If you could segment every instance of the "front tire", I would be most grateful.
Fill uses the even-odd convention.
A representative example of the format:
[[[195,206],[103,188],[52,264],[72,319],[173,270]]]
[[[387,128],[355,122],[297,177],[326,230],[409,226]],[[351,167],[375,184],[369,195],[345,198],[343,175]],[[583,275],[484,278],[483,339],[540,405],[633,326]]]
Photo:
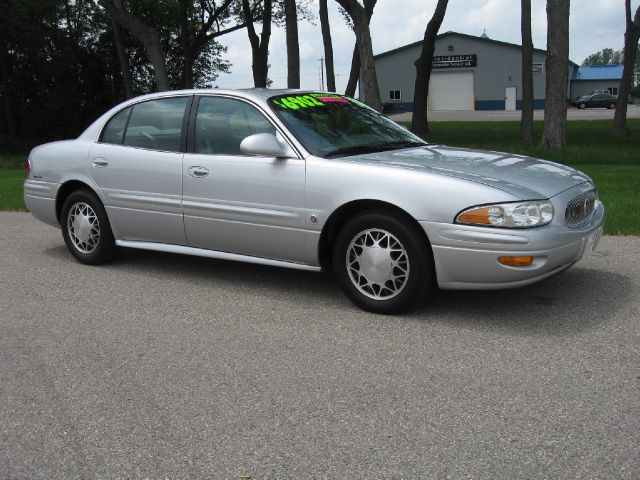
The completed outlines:
[[[61,224],[64,241],[71,254],[79,261],[84,264],[95,265],[106,263],[114,259],[117,253],[114,237],[104,208],[97,196],[91,191],[82,189],[75,191],[68,196],[63,204],[61,215]]]
[[[615,109],[616,107],[616,103],[610,103],[607,108],[610,109]]]
[[[584,103],[580,103],[578,106],[579,109],[584,109],[586,108],[586,104]]]
[[[403,217],[384,210],[370,210],[361,213],[349,220],[338,233],[333,251],[333,269],[340,286],[351,301],[362,309],[376,313],[389,314],[401,313],[414,307],[422,300],[429,298],[435,288],[435,275],[432,252],[428,241],[417,225]]]

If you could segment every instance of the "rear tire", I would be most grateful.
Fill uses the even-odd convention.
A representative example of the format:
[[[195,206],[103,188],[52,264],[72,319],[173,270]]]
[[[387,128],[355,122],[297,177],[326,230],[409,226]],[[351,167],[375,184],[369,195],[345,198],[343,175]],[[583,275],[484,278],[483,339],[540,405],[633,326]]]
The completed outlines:
[[[578,106],[579,109],[584,109],[586,108],[586,104],[584,103],[580,103]]]
[[[354,304],[367,311],[384,314],[394,314],[406,311],[416,306],[420,301],[427,300],[435,290],[436,280],[432,252],[428,241],[417,225],[402,216],[383,210],[368,210],[353,217],[341,229],[337,236],[333,251],[333,267],[336,278],[345,293]]]
[[[82,189],[72,192],[64,201],[61,213],[61,224],[64,241],[71,254],[79,261],[84,264],[95,265],[106,263],[114,259],[118,252],[105,209],[96,195],[88,190]]]
[[[616,107],[616,103],[610,103],[607,108],[610,109],[615,109]]]

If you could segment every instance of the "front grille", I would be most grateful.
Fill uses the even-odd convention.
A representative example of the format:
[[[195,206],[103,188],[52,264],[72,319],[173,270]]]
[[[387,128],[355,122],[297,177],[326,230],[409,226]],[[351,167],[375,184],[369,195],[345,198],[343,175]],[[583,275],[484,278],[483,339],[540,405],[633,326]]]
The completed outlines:
[[[598,195],[595,189],[577,196],[568,203],[565,213],[565,222],[568,227],[578,227],[588,222],[594,211]]]

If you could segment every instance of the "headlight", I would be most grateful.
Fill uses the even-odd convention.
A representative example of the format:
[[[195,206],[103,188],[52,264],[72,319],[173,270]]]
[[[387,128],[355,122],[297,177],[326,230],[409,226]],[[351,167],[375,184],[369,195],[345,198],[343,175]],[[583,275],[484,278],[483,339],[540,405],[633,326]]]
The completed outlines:
[[[548,224],[552,221],[554,213],[553,206],[550,201],[526,201],[524,202],[518,202],[483,206],[473,207],[462,212],[456,217],[455,222],[462,224],[479,225],[500,227],[517,228],[537,227]]]

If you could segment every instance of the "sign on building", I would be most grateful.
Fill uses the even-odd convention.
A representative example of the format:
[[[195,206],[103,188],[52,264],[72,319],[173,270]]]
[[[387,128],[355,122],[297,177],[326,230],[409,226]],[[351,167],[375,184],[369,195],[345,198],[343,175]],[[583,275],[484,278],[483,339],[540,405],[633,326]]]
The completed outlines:
[[[469,54],[467,55],[456,55],[434,56],[432,66],[433,69],[451,68],[462,68],[477,67],[477,54]]]

